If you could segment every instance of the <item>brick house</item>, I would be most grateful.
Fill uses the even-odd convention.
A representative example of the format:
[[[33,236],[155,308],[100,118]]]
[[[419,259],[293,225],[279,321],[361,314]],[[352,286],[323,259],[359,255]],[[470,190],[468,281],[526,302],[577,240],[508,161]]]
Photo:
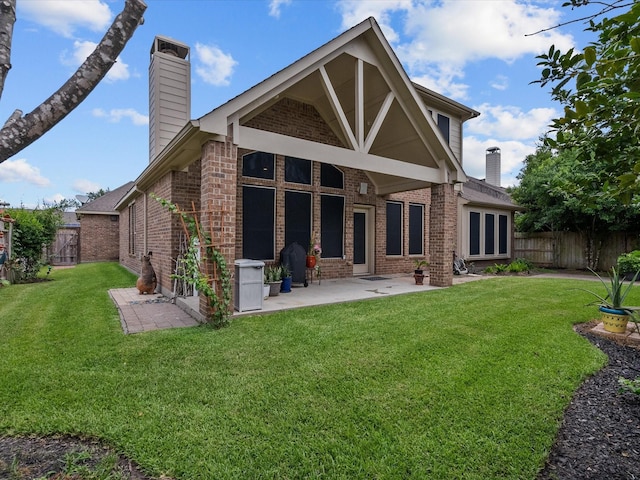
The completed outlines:
[[[80,223],[79,236],[79,258],[79,262],[119,261],[119,249],[120,233],[119,212],[115,209],[115,205],[133,186],[135,182],[129,182],[85,204],[76,209],[75,213]]]
[[[161,292],[170,295],[176,255],[180,248],[182,228],[178,219],[151,197],[152,193],[186,209],[194,205],[205,229],[213,222],[217,237],[213,239],[230,264],[243,257],[277,263],[280,251],[294,241],[306,247],[312,234],[322,247],[321,265],[323,278],[344,278],[352,275],[410,273],[417,257],[430,260],[430,284],[444,287],[452,284],[452,256],[457,240],[457,204],[459,185],[467,180],[462,167],[462,124],[480,113],[410,81],[375,20],[371,17],[197,120],[190,119],[190,80],[189,47],[168,37],[156,37],[151,50],[150,80],[150,163],[115,207],[120,213],[120,263],[138,273],[142,254],[151,250]],[[205,315],[207,309],[201,300],[199,311]]]

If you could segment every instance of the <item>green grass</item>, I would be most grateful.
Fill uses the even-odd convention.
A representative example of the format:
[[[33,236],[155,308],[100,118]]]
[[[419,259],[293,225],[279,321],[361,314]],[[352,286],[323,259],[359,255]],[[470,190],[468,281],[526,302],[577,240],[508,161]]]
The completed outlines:
[[[596,317],[595,307],[584,307],[590,296],[574,288],[582,281],[509,277],[473,282],[442,290],[234,319],[229,327],[218,331],[205,326],[124,336],[107,289],[134,285],[135,278],[116,264],[82,264],[73,269],[52,271],[52,282],[0,288],[0,435],[67,433],[98,437],[155,475],[165,474],[183,479],[268,478],[340,478],[534,479],[553,442],[569,398],[582,381],[605,363],[604,355],[572,331],[572,324]],[[634,290],[630,297],[640,303],[640,290]]]

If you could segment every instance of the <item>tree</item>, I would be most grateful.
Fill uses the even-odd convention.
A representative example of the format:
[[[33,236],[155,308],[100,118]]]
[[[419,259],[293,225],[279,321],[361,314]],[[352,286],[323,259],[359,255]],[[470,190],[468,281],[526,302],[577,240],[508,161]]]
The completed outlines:
[[[46,208],[33,210],[21,209],[8,210],[9,215],[16,221],[13,228],[12,250],[10,262],[21,272],[22,281],[29,281],[34,280],[43,264],[43,248],[52,243],[55,238],[57,230],[62,223],[62,215],[60,210],[56,208]]]
[[[143,14],[146,9],[146,5],[143,0],[126,0],[123,11],[118,15],[94,51],[68,80],[53,94],[30,113],[23,115],[22,111],[16,110],[9,118],[0,131],[0,164],[28,146],[52,128],[81,103],[101,81],[114,63],[139,24],[143,23]],[[16,0],[0,0],[0,96],[2,93],[6,78],[11,67],[11,49],[13,29],[16,19]]]
[[[516,226],[519,231],[533,232],[542,231],[558,232],[567,231],[582,233],[587,238],[587,262],[589,267],[596,268],[603,243],[610,232],[619,231],[640,232],[640,207],[636,205],[624,205],[610,193],[615,176],[615,168],[606,160],[591,154],[586,157],[576,150],[563,150],[555,153],[549,146],[542,144],[534,154],[526,157],[523,168],[518,177],[520,183],[511,191],[514,201],[527,209],[516,218]]]
[[[596,157],[609,163],[611,185],[616,187],[609,192],[629,203],[634,201],[634,196],[640,193],[640,121],[640,2],[625,2],[618,0],[607,5],[607,13],[616,9],[629,9],[619,15],[596,22],[591,17],[586,30],[598,34],[598,40],[585,47],[581,53],[571,49],[563,54],[552,45],[547,53],[539,56],[539,65],[543,67],[540,80],[534,81],[542,86],[552,85],[551,96],[564,106],[564,116],[553,120],[552,127],[557,135],[555,139],[548,137],[546,141],[548,146],[562,150],[573,150],[582,158]],[[589,0],[572,0],[568,5],[578,6],[589,4]]]

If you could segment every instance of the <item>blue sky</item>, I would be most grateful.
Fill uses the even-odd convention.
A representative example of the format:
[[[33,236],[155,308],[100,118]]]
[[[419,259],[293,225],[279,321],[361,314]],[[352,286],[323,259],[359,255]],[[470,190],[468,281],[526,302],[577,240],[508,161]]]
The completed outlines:
[[[502,150],[502,185],[513,185],[526,155],[531,153],[552,118],[559,115],[560,105],[551,103],[548,90],[529,83],[540,76],[535,56],[546,51],[552,43],[563,50],[584,45],[593,38],[583,32],[584,24],[577,23],[532,36],[526,35],[584,15],[590,11],[583,8],[573,11],[554,0],[459,0],[441,1],[419,0],[148,0],[144,24],[139,27],[108,76],[77,109],[35,143],[0,165],[0,200],[11,203],[11,207],[40,205],[101,189],[113,189],[136,178],[148,163],[148,68],[150,48],[155,34],[171,37],[191,46],[192,82],[192,117],[196,119],[315,49],[369,16],[374,15],[412,80],[481,112],[481,116],[465,124],[463,165],[468,175],[484,179],[485,149],[496,145]],[[0,122],[4,122],[16,108],[29,113],[65,82],[95,46],[124,4],[124,0],[19,0],[12,49],[12,65],[0,103]]]

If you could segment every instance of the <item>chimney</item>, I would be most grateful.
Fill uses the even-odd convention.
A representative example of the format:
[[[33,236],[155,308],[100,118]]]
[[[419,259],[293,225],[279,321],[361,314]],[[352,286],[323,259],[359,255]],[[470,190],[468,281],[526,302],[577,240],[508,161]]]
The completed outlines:
[[[489,184],[500,187],[501,185],[501,155],[499,147],[491,147],[486,150],[486,182]]]
[[[190,107],[191,101],[189,47],[168,37],[156,36],[151,47],[151,56],[149,70],[149,162],[151,162],[187,123],[191,116]]]

